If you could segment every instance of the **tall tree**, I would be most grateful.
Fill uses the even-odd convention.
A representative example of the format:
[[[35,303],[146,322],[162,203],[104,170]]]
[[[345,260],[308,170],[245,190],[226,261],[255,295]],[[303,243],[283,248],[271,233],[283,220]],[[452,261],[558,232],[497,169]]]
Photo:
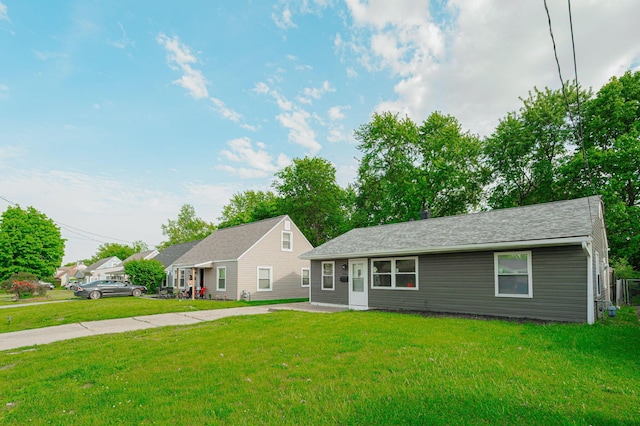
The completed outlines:
[[[482,187],[486,178],[486,173],[480,162],[481,141],[475,136],[463,131],[457,120],[453,117],[434,112],[419,126],[407,117],[402,119],[392,113],[374,114],[372,121],[360,127],[356,132],[356,138],[359,142],[358,147],[363,153],[358,172],[355,220],[358,226],[365,226],[419,219],[422,212],[426,210],[436,216],[442,216],[463,213],[479,205],[482,193]]]
[[[13,207],[9,206],[0,218],[0,281],[15,273],[26,272],[32,273],[40,278],[53,276],[57,267],[61,265],[64,254],[65,241],[61,236],[60,230],[50,218],[32,207],[23,209],[18,206]]]
[[[552,201],[569,198],[571,188],[561,170],[579,147],[576,138],[575,125],[579,119],[577,106],[579,97],[583,104],[589,97],[591,93],[581,90],[577,92],[574,84],[567,83],[565,87],[566,99],[562,90],[553,91],[547,88],[542,91],[536,88],[529,94],[528,98],[522,100],[523,104],[519,111],[510,113],[500,121],[494,133],[485,141],[485,158],[493,174],[493,183],[488,205],[495,208],[511,207]]]
[[[336,172],[334,167],[328,160],[316,157],[294,158],[293,164],[276,173],[276,180],[272,185],[276,190],[281,199],[280,211],[289,215],[313,246],[317,246],[338,235],[341,229],[342,213],[341,202],[344,198],[343,191],[336,182]]]
[[[141,241],[135,241],[132,245],[128,245],[119,243],[105,243],[99,246],[94,256],[90,259],[88,264],[94,263],[102,259],[113,257],[113,256],[117,257],[122,261],[134,254],[139,252],[148,250],[147,245]]]
[[[213,232],[216,228],[214,224],[207,222],[196,216],[194,207],[189,204],[183,204],[176,220],[169,219],[167,224],[161,225],[163,234],[169,239],[161,244],[159,248],[165,248],[171,245],[193,241],[205,238]]]
[[[620,77],[613,77],[585,106],[585,135],[584,139],[589,173],[585,175],[583,186],[603,195],[606,209],[606,217],[612,257],[620,259],[627,259],[636,270],[640,270],[640,72],[628,72]]]
[[[258,191],[248,190],[242,193],[238,193],[234,194],[228,204],[223,207],[222,213],[218,220],[222,221],[218,224],[218,228],[225,228],[277,216],[281,213],[278,210],[279,198],[270,191]]]

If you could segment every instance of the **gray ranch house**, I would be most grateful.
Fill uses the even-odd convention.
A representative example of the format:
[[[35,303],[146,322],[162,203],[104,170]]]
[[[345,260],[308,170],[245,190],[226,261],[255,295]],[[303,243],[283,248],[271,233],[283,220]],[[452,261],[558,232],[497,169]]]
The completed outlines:
[[[302,255],[302,259],[311,260],[311,279],[310,302],[317,305],[344,306],[354,309],[384,309],[467,314],[557,321],[594,323],[595,318],[603,314],[609,300],[609,276],[608,249],[602,201],[599,195],[578,199],[454,216],[428,219],[352,230]]]
[[[204,287],[204,298],[235,300],[245,299],[256,300],[268,300],[292,298],[309,298],[310,261],[300,259],[300,255],[314,248],[294,223],[286,214],[278,217],[228,228],[218,229],[197,244],[174,262],[172,266],[173,283],[168,284],[179,290],[192,287],[198,292]]]

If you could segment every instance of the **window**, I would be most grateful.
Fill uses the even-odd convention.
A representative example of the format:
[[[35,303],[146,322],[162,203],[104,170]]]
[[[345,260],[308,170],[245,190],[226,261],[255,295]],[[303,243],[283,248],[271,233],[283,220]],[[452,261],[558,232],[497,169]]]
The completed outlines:
[[[525,252],[514,252],[494,253],[495,273],[495,297],[512,297],[533,298],[532,283],[532,275],[531,252],[527,251]]]
[[[417,274],[417,257],[403,258],[377,259],[372,260],[372,288],[377,288],[414,289],[418,289]]]
[[[597,251],[595,254],[596,274],[596,280],[597,296],[601,296],[602,292],[601,275],[601,271],[599,258],[599,254]]]
[[[334,262],[322,262],[322,290],[334,290]]]
[[[220,266],[222,267],[217,267],[217,273],[216,290],[219,291],[226,291],[226,267],[224,266]]]
[[[258,267],[258,276],[257,291],[272,291],[272,267]]]
[[[282,251],[292,251],[293,249],[292,247],[293,243],[293,236],[292,232],[284,231],[282,231],[282,242],[281,247]]]
[[[301,286],[304,287],[309,287],[310,283],[310,269],[308,268],[303,268],[301,271]]]

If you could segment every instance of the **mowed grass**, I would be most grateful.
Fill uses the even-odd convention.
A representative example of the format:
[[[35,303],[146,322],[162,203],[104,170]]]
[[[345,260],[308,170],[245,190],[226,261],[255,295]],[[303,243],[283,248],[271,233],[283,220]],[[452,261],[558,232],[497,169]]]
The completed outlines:
[[[631,425],[640,422],[640,330],[636,314],[627,308],[615,318],[592,326],[571,324],[539,324],[432,317],[383,312],[348,312],[325,314],[286,311],[263,315],[230,318],[191,326],[159,328],[121,334],[96,336],[0,353],[0,424],[54,424],[58,425],[147,424],[194,425],[198,424],[385,425],[393,424],[436,425]]]
[[[144,297],[118,297],[95,300],[83,299],[72,296],[72,300],[55,303],[37,304],[0,309],[0,333],[18,331],[80,322],[165,313],[228,308],[260,305],[287,302],[305,301],[309,299],[299,299],[267,301],[248,301],[183,300],[173,299],[163,300]]]

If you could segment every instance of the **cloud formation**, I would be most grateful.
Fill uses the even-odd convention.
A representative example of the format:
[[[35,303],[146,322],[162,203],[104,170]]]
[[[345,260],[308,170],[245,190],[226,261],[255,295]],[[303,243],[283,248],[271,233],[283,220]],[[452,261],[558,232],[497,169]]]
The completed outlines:
[[[11,22],[8,15],[8,11],[7,7],[4,3],[0,2],[0,21],[5,20],[3,21]]]
[[[265,143],[257,142],[255,148],[249,138],[245,137],[231,140],[226,143],[229,148],[221,151],[221,161],[225,163],[229,162],[242,164],[242,166],[236,166],[228,164],[220,164],[218,168],[243,178],[261,178],[268,177],[275,172],[289,164],[291,160],[286,155],[281,154],[274,160],[273,156],[267,152]]]

